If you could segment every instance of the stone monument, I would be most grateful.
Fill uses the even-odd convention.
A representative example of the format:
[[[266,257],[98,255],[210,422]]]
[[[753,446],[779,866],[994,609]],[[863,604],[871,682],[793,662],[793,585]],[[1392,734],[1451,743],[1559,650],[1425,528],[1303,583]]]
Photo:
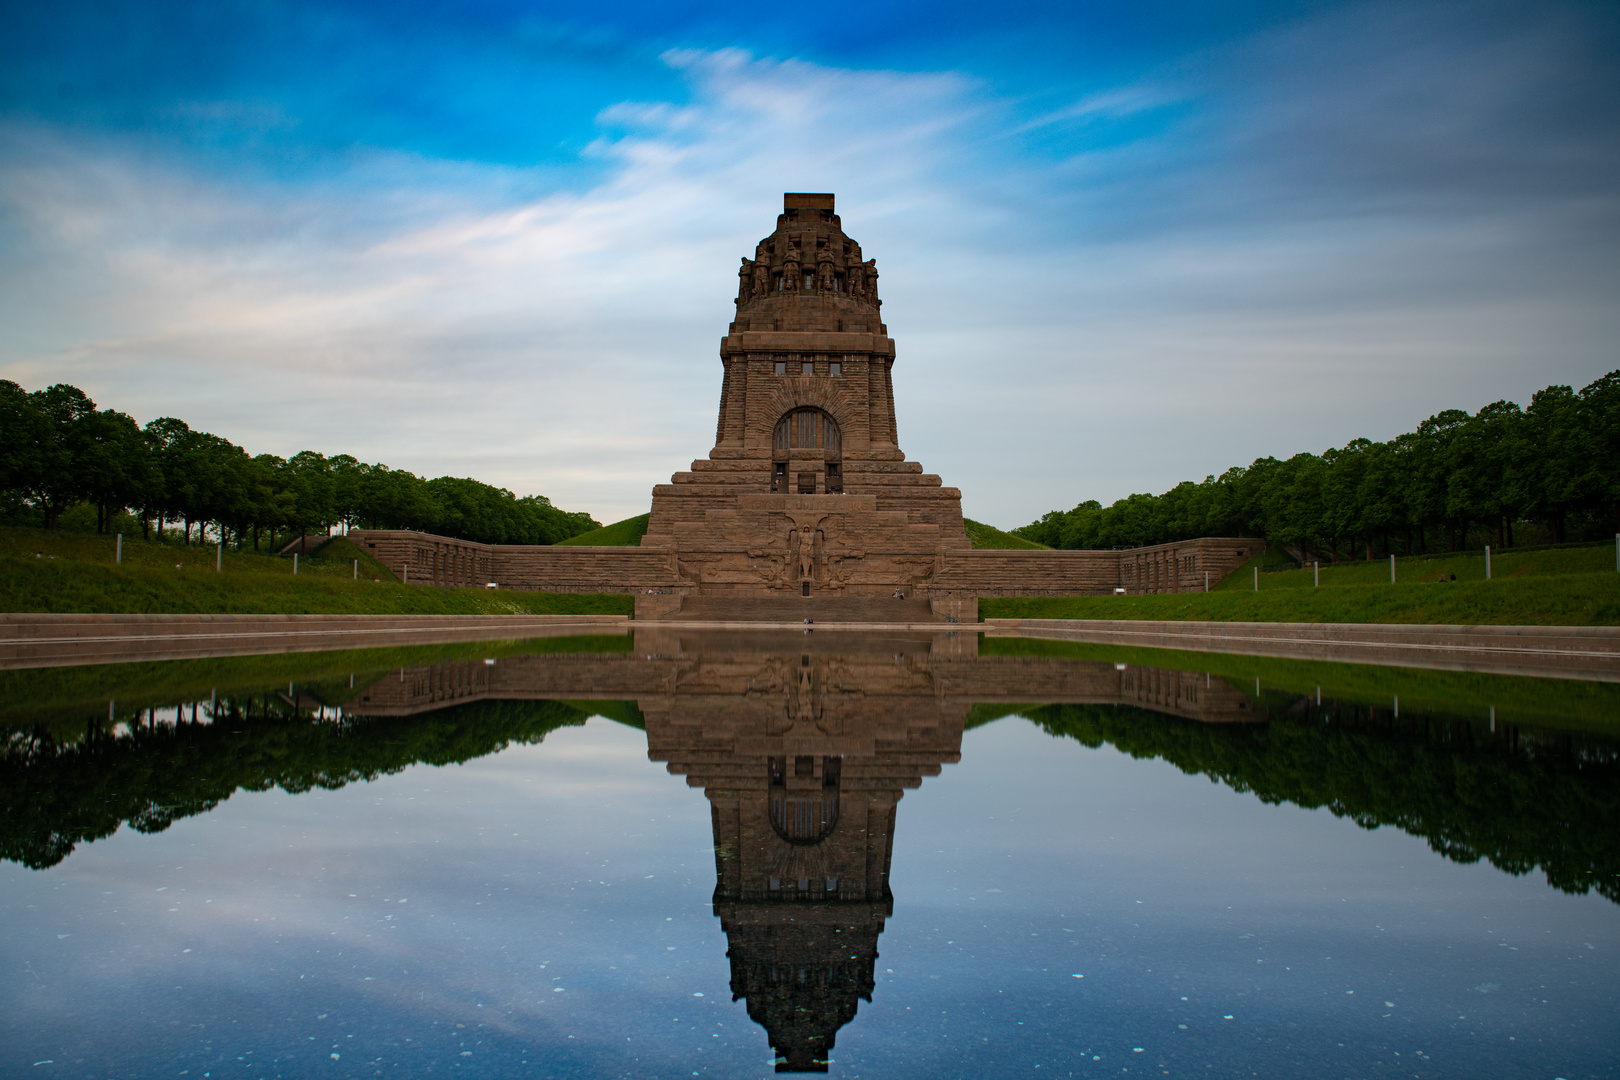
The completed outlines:
[[[843,230],[831,194],[787,194],[774,230],[740,266],[736,314],[719,349],[723,370],[715,445],[708,456],[654,489],[650,522],[641,546],[671,550],[692,612],[712,602],[776,597],[918,599],[951,549],[968,550],[959,491],[907,460],[898,443],[893,384],[896,349],[882,318],[876,265]]]
[[[903,623],[977,621],[979,598],[989,596],[1062,596],[1199,591],[1218,581],[1262,547],[1263,541],[1240,538],[1204,538],[1124,551],[973,550],[964,528],[960,492],[908,460],[898,444],[893,377],[897,351],[883,318],[877,266],[843,230],[832,194],[787,193],[775,228],[738,267],[734,317],[720,344],[721,379],[715,444],[707,456],[654,489],[649,526],[638,547],[488,545],[406,531],[356,530],[350,536],[410,583],[635,595],[637,619]]]

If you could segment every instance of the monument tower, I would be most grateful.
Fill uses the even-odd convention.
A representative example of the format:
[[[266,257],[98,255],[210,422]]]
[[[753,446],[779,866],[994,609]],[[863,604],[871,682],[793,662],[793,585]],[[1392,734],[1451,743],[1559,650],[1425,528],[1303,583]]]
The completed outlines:
[[[708,456],[654,489],[650,524],[641,546],[670,549],[689,599],[885,597],[923,587],[943,565],[946,549],[969,549],[958,492],[906,459],[898,444],[893,389],[895,346],[882,319],[878,267],[843,230],[830,194],[787,194],[775,228],[739,266],[735,317],[719,347],[723,374],[715,445]]]

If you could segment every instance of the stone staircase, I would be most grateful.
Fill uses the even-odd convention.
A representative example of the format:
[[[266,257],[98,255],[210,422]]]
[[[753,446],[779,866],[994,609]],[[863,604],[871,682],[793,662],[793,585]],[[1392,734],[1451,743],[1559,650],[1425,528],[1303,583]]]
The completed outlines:
[[[671,619],[705,621],[802,623],[806,618],[818,623],[944,623],[945,619],[934,614],[928,600],[875,597],[715,597],[687,596],[679,611],[665,617]]]

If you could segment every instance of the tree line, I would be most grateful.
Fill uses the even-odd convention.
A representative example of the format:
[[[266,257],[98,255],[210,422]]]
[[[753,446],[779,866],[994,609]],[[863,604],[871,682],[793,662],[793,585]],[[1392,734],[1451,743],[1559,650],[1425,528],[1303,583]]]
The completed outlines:
[[[1301,453],[1284,460],[1269,456],[1197,483],[1186,481],[1160,495],[1136,494],[1105,507],[1091,499],[1068,511],[1054,511],[1013,532],[1054,548],[1123,548],[1179,541],[1204,536],[1258,536],[1308,555],[1313,552],[1331,557],[1427,553],[1431,548],[1455,551],[1474,543],[1512,547],[1518,526],[1519,541],[1559,543],[1620,533],[1620,371],[1611,372],[1579,391],[1555,384],[1536,393],[1527,408],[1503,399],[1472,413],[1454,408],[1429,417],[1414,430],[1383,443],[1361,438],[1321,454]]]
[[[11,521],[35,521],[54,529],[65,511],[85,503],[95,507],[98,532],[106,531],[115,515],[128,512],[138,519],[144,536],[178,523],[188,544],[195,526],[199,543],[211,524],[219,541],[258,549],[263,534],[273,550],[279,538],[327,532],[331,527],[409,529],[490,544],[550,544],[600,527],[588,514],[563,512],[542,496],[517,497],[510,491],[467,478],[441,477],[429,480],[382,464],[365,464],[350,456],[304,451],[285,459],[271,454],[255,455],[219,436],[195,429],[170,416],[140,426],[127,414],[98,406],[77,387],[62,383],[31,393],[12,381],[0,380],[0,496]]]

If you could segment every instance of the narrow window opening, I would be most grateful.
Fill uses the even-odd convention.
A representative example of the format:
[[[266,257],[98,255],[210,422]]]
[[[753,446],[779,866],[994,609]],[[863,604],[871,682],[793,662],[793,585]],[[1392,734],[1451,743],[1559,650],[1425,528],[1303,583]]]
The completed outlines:
[[[787,365],[785,361],[777,361],[774,366],[776,375],[785,375],[787,370]]]
[[[787,462],[774,462],[770,491],[775,492],[786,492],[788,483],[787,468]]]
[[[802,583],[802,596],[807,597],[810,595],[810,583],[806,581]]]
[[[843,488],[841,469],[841,463],[829,462],[826,465],[826,492],[831,493],[843,493]]]
[[[830,361],[828,367],[829,376],[836,377],[841,376],[842,365],[840,361]]]
[[[816,491],[816,474],[813,472],[799,472],[797,475],[797,493],[804,494],[814,494]]]

